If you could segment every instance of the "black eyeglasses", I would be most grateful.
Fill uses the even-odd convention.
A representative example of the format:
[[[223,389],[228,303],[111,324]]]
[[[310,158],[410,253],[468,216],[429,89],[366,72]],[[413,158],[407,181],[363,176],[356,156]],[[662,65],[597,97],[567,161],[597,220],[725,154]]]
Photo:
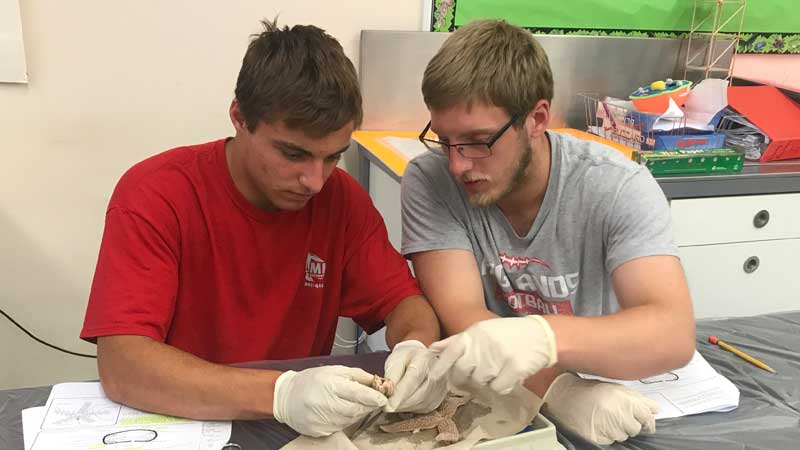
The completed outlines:
[[[450,157],[450,149],[455,148],[462,157],[469,159],[480,159],[489,157],[492,153],[492,147],[496,142],[513,123],[517,120],[517,116],[513,115],[508,122],[500,129],[486,142],[474,142],[451,144],[432,139],[425,138],[431,126],[430,120],[418,138],[430,151]]]

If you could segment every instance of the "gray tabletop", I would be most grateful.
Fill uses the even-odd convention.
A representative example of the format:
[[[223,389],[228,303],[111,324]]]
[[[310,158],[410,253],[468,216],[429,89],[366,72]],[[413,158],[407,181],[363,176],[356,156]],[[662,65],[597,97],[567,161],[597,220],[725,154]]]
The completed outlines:
[[[693,450],[736,449],[797,449],[800,445],[800,312],[785,313],[699,322],[697,326],[697,348],[713,367],[735,384],[742,391],[739,409],[726,413],[710,413],[657,421],[657,434],[632,438],[623,443],[604,447],[596,446],[564,430],[559,430],[559,441],[569,449]],[[23,450],[21,409],[45,404],[50,386],[0,391],[0,450]],[[238,443],[246,450],[279,448],[297,436],[291,429],[272,420],[234,421],[231,442]],[[386,353],[372,353],[363,355],[313,358],[289,361],[264,361],[245,364],[250,367],[269,368],[281,370],[298,369],[326,364],[338,364],[362,367],[371,372],[381,373]],[[707,342],[707,337],[712,334],[738,347],[776,369],[778,374],[770,374]]]

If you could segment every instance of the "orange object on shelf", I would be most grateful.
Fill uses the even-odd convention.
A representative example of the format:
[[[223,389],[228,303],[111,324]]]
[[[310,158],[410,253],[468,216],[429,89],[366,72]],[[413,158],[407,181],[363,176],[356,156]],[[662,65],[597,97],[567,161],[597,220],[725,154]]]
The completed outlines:
[[[655,88],[652,86],[660,82],[656,82],[649,87],[642,87],[628,97],[640,112],[659,114],[666,112],[669,107],[669,100],[672,99],[679,107],[684,105],[689,95],[692,82],[687,80],[678,80],[674,81],[668,80],[667,84],[661,81],[662,85]],[[670,81],[674,85],[669,85]]]
[[[728,105],[757,127],[759,131],[769,137],[770,142],[762,152],[759,162],[800,158],[800,105],[773,86],[730,86],[727,91]]]
[[[576,129],[570,128],[563,128],[561,129],[554,129],[553,131],[572,135],[581,139],[595,141],[601,143],[617,150],[624,154],[628,159],[632,159],[634,148],[626,146],[622,144],[594,134]]]

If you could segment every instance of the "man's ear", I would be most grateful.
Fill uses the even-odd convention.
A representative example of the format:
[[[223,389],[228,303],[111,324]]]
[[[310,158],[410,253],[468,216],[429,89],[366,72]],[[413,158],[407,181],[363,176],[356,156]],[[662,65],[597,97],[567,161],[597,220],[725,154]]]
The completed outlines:
[[[235,98],[231,103],[229,110],[229,114],[231,121],[237,132],[244,132],[249,131],[247,125],[246,121],[240,109],[238,101]]]
[[[548,100],[543,99],[538,101],[532,110],[527,114],[524,126],[529,139],[535,139],[543,136],[549,124],[550,116],[550,104]]]

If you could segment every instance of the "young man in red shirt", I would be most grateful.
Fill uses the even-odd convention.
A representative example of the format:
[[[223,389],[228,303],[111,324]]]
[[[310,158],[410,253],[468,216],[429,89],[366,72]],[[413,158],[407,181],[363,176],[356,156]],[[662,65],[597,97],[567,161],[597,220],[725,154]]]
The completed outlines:
[[[265,22],[265,31],[253,39],[244,58],[229,113],[236,136],[204,144],[173,149],[147,159],[132,167],[120,180],[110,200],[98,262],[81,337],[97,344],[99,373],[104,390],[111,399],[140,409],[198,419],[256,419],[272,416],[305,435],[325,436],[353,424],[374,410],[429,412],[444,398],[446,385],[426,378],[434,358],[427,345],[439,338],[439,325],[431,307],[421,294],[403,258],[389,243],[385,226],[364,189],[336,166],[363,114],[355,69],[336,40],[314,26],[283,27]],[[330,354],[339,315],[350,317],[370,333],[386,323],[388,341],[395,349],[386,364],[387,376],[396,383],[396,393],[388,400],[368,386],[373,376],[360,369],[330,366],[287,372],[233,368],[226,364],[256,360],[297,358]]]

